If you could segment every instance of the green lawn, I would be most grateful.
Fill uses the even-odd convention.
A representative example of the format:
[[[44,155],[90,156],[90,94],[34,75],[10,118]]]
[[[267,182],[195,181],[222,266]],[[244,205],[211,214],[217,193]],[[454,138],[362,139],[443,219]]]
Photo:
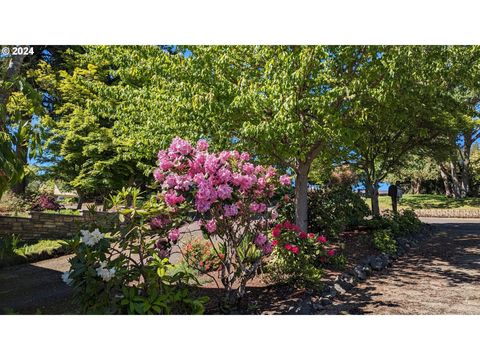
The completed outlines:
[[[45,213],[57,214],[64,215],[81,215],[80,211],[75,209],[62,209],[58,210],[44,210]]]
[[[417,195],[407,194],[402,197],[399,207],[404,209],[408,208],[413,209],[457,209],[480,208],[480,198],[470,198],[458,199],[448,198],[443,195],[421,194]],[[379,203],[381,209],[391,209],[391,198],[388,196],[380,196]],[[370,206],[370,199],[366,199],[367,202]]]
[[[3,266],[13,265],[23,263],[37,261],[49,258],[66,254],[68,251],[68,246],[67,244],[69,240],[39,240],[32,244],[18,244],[10,239],[4,239],[0,238],[0,267]]]

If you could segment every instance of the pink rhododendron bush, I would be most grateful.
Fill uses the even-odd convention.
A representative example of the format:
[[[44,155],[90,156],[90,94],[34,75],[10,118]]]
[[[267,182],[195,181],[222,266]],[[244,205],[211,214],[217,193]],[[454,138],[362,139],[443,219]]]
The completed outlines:
[[[271,255],[275,245],[270,234],[271,228],[278,220],[279,194],[290,186],[291,182],[289,175],[278,174],[275,168],[254,163],[248,154],[235,151],[209,152],[207,141],[201,140],[194,146],[182,139],[175,138],[167,150],[158,152],[158,166],[153,173],[159,190],[148,198],[136,188],[129,188],[110,198],[112,211],[108,224],[92,221],[91,226],[81,231],[80,238],[72,244],[75,255],[71,260],[71,269],[63,275],[63,280],[72,287],[81,312],[86,313],[153,314],[173,314],[202,313],[207,299],[203,297],[194,297],[190,291],[192,284],[197,284],[196,275],[217,272],[215,279],[219,279],[226,291],[225,301],[232,305],[244,295],[247,282],[255,277],[263,260]],[[189,231],[193,223],[199,224],[204,238],[191,246],[179,243],[183,234]],[[184,256],[178,264],[170,263],[173,248]]]
[[[235,151],[209,152],[207,141],[201,140],[194,146],[187,141],[177,137],[172,142],[168,149],[158,152],[158,167],[154,172],[154,176],[161,188],[161,195],[170,212],[174,213],[188,205],[199,222],[204,235],[212,245],[212,253],[216,255],[220,264],[219,277],[227,292],[228,300],[232,302],[243,296],[247,282],[255,276],[263,258],[273,252],[273,245],[268,235],[271,224],[276,220],[277,213],[272,200],[280,188],[290,186],[291,181],[288,175],[279,175],[275,168],[255,164],[248,153]],[[180,230],[173,227],[169,232],[175,239]]]

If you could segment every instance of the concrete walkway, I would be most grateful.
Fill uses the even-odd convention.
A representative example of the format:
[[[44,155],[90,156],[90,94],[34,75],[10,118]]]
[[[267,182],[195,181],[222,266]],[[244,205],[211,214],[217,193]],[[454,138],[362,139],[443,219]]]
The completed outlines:
[[[61,279],[62,272],[69,270],[70,265],[68,260],[72,255],[67,255],[61,257],[45,260],[39,262],[14,266],[6,268],[0,269],[0,314],[11,311],[23,313],[37,313],[58,314],[71,312],[72,307],[70,302],[71,288],[64,283]]]
[[[45,260],[39,262],[14,266],[6,268],[0,269],[0,314],[13,312],[16,313],[28,313],[57,314],[72,313],[75,309],[71,302],[71,288],[64,283],[61,279],[62,273],[70,268],[69,260],[73,255],[67,255],[61,257]],[[181,242],[189,241],[192,239],[200,236],[198,224],[192,224],[181,229],[183,233]],[[171,260],[174,263],[180,261],[179,246],[173,246]]]

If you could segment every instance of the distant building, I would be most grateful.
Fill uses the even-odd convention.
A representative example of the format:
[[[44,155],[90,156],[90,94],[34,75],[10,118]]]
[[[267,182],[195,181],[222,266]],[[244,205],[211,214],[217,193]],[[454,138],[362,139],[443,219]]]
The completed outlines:
[[[57,200],[61,200],[67,198],[77,198],[79,197],[77,192],[76,191],[70,192],[64,192],[60,191],[60,190],[56,184],[55,183],[53,194]]]

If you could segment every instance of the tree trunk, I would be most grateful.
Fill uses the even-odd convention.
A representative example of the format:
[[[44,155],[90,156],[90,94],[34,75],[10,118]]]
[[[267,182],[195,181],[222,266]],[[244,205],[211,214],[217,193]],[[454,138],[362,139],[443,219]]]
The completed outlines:
[[[453,195],[447,172],[443,165],[439,165],[440,174],[444,184],[445,191],[445,195],[448,197],[452,197]]]
[[[27,164],[27,151],[26,146],[22,143],[18,144],[15,144],[16,148],[16,155],[18,163],[17,165],[21,171],[23,175],[19,181],[12,186],[12,190],[15,194],[20,195],[24,195],[26,190],[27,182],[26,177],[24,173],[24,169]]]
[[[25,193],[27,185],[26,177],[24,175],[21,180],[17,183],[13,185],[12,190],[15,194],[20,195],[25,195]]]
[[[452,181],[452,189],[454,198],[460,198],[462,197],[461,186],[460,182],[457,176],[456,166],[454,162],[450,160],[449,164],[450,168],[450,174]]]
[[[471,133],[464,136],[464,144],[462,150],[462,156],[461,179],[461,183],[462,197],[469,196],[471,191],[470,190],[471,178],[470,159],[470,155],[472,144],[472,135]]]
[[[297,174],[295,182],[295,222],[298,227],[303,231],[308,232],[308,182],[309,164],[305,163],[301,163],[298,168]]]
[[[467,197],[470,193],[470,176],[469,165],[468,165],[464,163],[463,168],[462,166],[461,180],[460,185],[461,183],[461,193],[462,197]]]
[[[82,193],[81,194],[80,190],[77,190],[78,197],[77,210],[81,210],[82,208],[83,203],[84,201],[84,197]]]
[[[131,207],[132,206],[133,198],[131,194],[132,193],[128,193],[128,195],[126,197],[126,203],[127,207]],[[135,180],[133,176],[130,176],[128,182],[129,189],[130,188],[134,186]]]
[[[413,179],[415,180],[412,180],[412,193],[415,194],[420,194],[421,186],[421,181],[417,179]]]
[[[380,216],[379,201],[378,185],[378,181],[372,181],[371,179],[367,179],[366,183],[366,187],[367,195],[370,196],[371,200],[372,215],[375,216]]]
[[[372,210],[372,214],[375,216],[380,216],[379,201],[378,183],[376,181],[373,183],[372,190],[371,200]]]

